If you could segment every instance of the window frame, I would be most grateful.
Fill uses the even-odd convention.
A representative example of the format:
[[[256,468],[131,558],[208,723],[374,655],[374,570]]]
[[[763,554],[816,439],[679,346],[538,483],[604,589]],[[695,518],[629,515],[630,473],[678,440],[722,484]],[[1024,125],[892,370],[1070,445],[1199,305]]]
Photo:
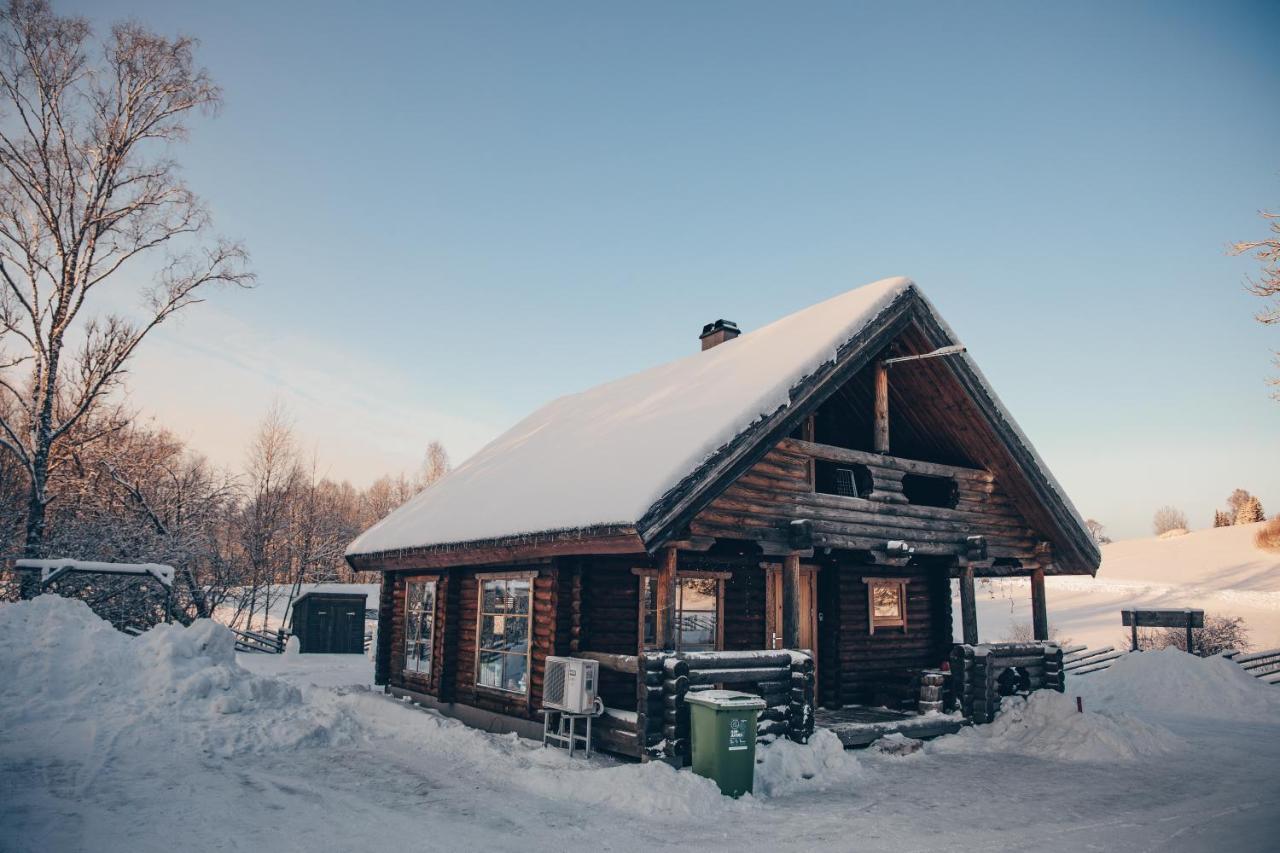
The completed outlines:
[[[676,628],[677,637],[671,645],[677,651],[682,651],[679,642],[680,631],[679,624],[682,595],[680,591],[680,581],[688,579],[710,579],[716,581],[716,621],[714,651],[724,650],[724,618],[725,584],[732,576],[732,572],[724,571],[694,570],[676,570],[677,594],[676,613],[672,623]],[[656,628],[658,610],[646,607],[645,586],[648,579],[656,580],[659,574],[658,569],[644,568],[637,568],[632,570],[638,577],[638,606],[637,643],[638,653],[659,650],[660,646],[654,644],[650,645],[645,643],[645,621],[648,614],[653,613]]]
[[[531,699],[533,633],[533,621],[535,605],[535,581],[538,571],[479,573],[475,576],[477,595],[477,618],[475,628],[475,652],[473,672],[475,690],[491,692],[510,697],[524,697],[527,702]],[[498,581],[523,581],[528,583],[528,605],[526,614],[489,613],[490,616],[497,616],[523,618],[527,620],[526,648],[524,653],[526,680],[524,691],[481,683],[481,654],[486,651],[511,656],[518,654],[500,649],[485,649],[482,644],[483,626],[485,614],[484,601],[485,584]]]
[[[904,635],[908,633],[907,618],[907,589],[908,579],[876,577],[862,579],[867,586],[867,599],[869,634],[874,635],[877,628],[891,628],[900,627]],[[875,592],[877,587],[895,587],[899,605],[899,618],[877,617],[875,613]]]
[[[434,654],[436,650],[435,636],[438,607],[439,578],[435,576],[426,577],[406,577],[405,582],[405,593],[403,629],[404,647],[402,651],[401,668],[402,675],[419,679],[431,680],[434,675]],[[416,640],[410,640],[410,625],[412,598],[410,588],[418,584],[430,589],[431,605],[430,610],[422,609],[418,611],[417,630]],[[410,643],[419,644],[423,643],[422,622],[424,618],[430,623],[426,641],[429,651],[426,661],[427,667],[426,671],[409,668]]]

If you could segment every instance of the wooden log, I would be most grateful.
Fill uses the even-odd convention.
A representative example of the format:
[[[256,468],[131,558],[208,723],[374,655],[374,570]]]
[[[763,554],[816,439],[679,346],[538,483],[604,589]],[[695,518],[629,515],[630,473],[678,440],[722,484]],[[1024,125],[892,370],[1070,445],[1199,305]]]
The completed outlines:
[[[687,692],[691,682],[688,675],[683,675],[672,678],[665,679],[663,683],[663,689],[666,695],[683,695]]]
[[[965,561],[962,570],[960,581],[960,594],[964,644],[975,645],[978,641],[978,631],[976,611],[976,602],[974,572],[972,565]]]
[[[877,453],[882,454],[888,454],[890,450],[889,421],[889,402],[888,367],[881,361],[877,361],[875,368],[874,391],[874,446]]]
[[[1047,612],[1047,604],[1045,590],[1045,570],[1042,566],[1033,570],[1031,576],[1031,586],[1033,618],[1033,631],[1035,639],[1045,641],[1049,640],[1049,626]]]
[[[789,651],[749,650],[741,651],[692,652],[682,654],[680,659],[685,662],[690,670],[705,669],[779,667],[790,667],[793,655]]]
[[[674,657],[670,657],[664,660],[664,671],[668,679],[688,675],[690,670],[689,664],[685,661]]]
[[[791,553],[784,558],[782,572],[783,614],[783,640],[785,648],[794,649],[799,647],[801,611],[800,606],[801,589],[799,553]]]
[[[590,651],[579,651],[577,657],[598,662],[602,669],[629,674],[635,674],[639,673],[638,658],[633,655],[618,654]]]
[[[789,675],[789,670],[778,668],[725,668],[721,669],[711,669],[691,670],[688,677],[689,684],[694,685],[725,684],[748,684],[763,681],[776,681],[785,679]]]
[[[656,629],[658,645],[664,649],[675,649],[675,619],[677,592],[677,549],[669,547],[662,551],[657,580],[657,622]]]

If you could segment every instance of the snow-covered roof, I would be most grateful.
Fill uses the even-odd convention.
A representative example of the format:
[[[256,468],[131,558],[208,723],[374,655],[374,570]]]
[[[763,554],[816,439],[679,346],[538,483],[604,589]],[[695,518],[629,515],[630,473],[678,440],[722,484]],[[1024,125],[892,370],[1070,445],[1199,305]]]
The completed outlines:
[[[789,403],[789,390],[824,363],[834,359],[839,346],[854,336],[905,290],[915,285],[901,277],[882,280],[834,297],[713,348],[546,404],[503,434],[432,487],[426,489],[354,540],[346,550],[349,556],[550,531],[614,525],[634,525],[652,505],[706,459],[756,421]]]
[[[701,352],[553,401],[525,418],[433,486],[420,493],[355,539],[346,550],[349,557],[586,529],[620,529],[652,536],[653,517],[664,497],[677,494],[699,470],[744,433],[787,407],[806,379],[837,359],[843,348],[874,332],[908,296],[938,329],[943,344],[960,342],[911,280],[897,276],[854,289]],[[1073,505],[967,354],[956,357],[956,367],[969,376],[993,421],[1077,547],[1079,569],[1094,570],[1098,551]]]

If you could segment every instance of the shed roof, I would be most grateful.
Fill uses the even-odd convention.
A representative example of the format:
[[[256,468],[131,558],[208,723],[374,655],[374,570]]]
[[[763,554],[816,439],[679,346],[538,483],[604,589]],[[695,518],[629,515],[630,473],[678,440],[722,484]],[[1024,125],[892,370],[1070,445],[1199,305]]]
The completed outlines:
[[[647,545],[658,533],[658,524],[673,496],[688,490],[692,479],[797,400],[806,380],[824,373],[851,345],[875,333],[889,313],[909,304],[932,319],[948,342],[956,340],[912,280],[897,276],[851,290],[709,349],[548,403],[508,430],[436,484],[423,491],[352,541],[346,552],[349,557],[496,541],[534,534],[593,529],[634,530]],[[966,354],[957,358],[985,393],[988,403],[1046,492],[1080,533],[1083,521]]]

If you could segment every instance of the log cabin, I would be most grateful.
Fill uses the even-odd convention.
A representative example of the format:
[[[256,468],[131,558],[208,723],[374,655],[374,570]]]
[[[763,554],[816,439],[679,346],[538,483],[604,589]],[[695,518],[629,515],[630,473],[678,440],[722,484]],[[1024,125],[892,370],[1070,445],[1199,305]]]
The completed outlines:
[[[953,586],[958,586],[964,642],[976,644],[975,577],[1029,576],[1036,639],[1049,637],[1044,578],[1051,574],[1095,574],[1101,555],[1082,519],[957,338],[913,281],[895,277],[855,289],[745,334],[723,319],[703,327],[697,353],[547,404],[350,543],[346,556],[353,569],[382,573],[375,679],[390,691],[491,730],[536,734],[547,655],[591,656],[602,662],[601,691],[614,724],[597,727],[605,747],[640,757],[683,750],[679,704],[690,685],[757,679],[751,688],[833,709],[851,706],[914,708],[926,673],[941,669],[953,651]],[[783,713],[768,726],[804,737],[804,723]]]

